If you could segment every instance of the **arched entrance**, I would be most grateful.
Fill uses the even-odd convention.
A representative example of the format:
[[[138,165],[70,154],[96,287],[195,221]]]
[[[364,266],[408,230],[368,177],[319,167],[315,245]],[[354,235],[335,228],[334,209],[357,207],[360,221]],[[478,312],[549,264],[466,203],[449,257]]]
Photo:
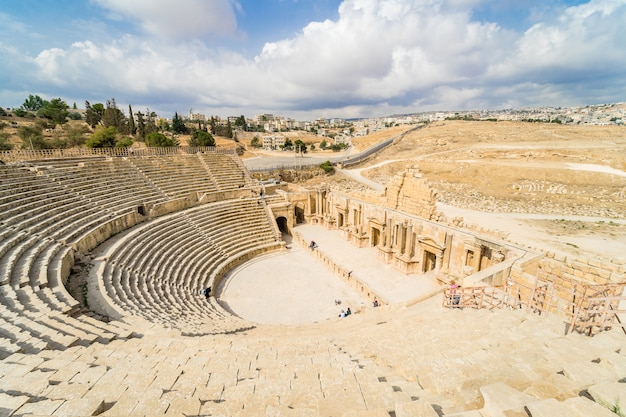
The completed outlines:
[[[291,236],[291,233],[289,229],[287,218],[283,216],[280,216],[276,218],[276,222],[278,227],[282,234],[284,237],[284,235]]]

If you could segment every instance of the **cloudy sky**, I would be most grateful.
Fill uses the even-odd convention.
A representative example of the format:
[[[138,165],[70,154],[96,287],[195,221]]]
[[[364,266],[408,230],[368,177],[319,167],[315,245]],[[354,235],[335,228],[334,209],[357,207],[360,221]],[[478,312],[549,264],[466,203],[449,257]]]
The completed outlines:
[[[497,109],[536,106],[571,106],[626,101],[626,0],[139,0],[1,0],[0,5],[0,106],[17,108],[30,93],[49,99],[59,97],[82,108],[85,100],[95,103],[114,97],[120,105],[132,104],[135,109],[149,108],[163,116],[192,111],[222,116],[270,113],[308,120],[320,117],[366,117],[434,110]]]

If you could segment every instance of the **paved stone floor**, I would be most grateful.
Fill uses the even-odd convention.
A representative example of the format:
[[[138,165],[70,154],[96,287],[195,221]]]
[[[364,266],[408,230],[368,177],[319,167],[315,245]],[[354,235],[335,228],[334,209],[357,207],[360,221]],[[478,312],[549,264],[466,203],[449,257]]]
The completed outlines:
[[[218,300],[242,318],[258,323],[291,325],[337,318],[341,310],[349,307],[354,311],[372,308],[369,301],[363,298],[319,260],[313,257],[307,248],[303,248],[288,236],[287,251],[257,258],[233,270],[224,280],[218,291]],[[357,277],[390,304],[406,303],[436,292],[441,289],[433,275],[404,274],[379,259],[375,248],[358,248],[342,238],[341,232],[313,225],[299,225],[293,230],[307,241],[314,240],[318,245],[317,250],[322,251],[334,261],[352,272],[352,276]],[[335,300],[342,300],[340,305],[335,305]]]

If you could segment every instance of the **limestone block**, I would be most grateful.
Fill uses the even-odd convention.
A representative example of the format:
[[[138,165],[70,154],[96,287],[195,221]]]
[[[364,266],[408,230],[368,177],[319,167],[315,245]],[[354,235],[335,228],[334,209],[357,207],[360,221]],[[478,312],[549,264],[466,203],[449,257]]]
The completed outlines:
[[[104,399],[108,403],[112,403],[118,400],[124,393],[129,387],[122,383],[109,383],[103,384],[99,382],[86,393],[84,397],[89,398],[100,398]]]
[[[57,385],[53,385],[45,392],[44,396],[50,399],[73,400],[79,399],[83,397],[89,389],[91,387],[87,384],[77,384],[64,382]]]
[[[351,395],[338,395],[340,394],[330,397],[319,399],[316,406],[318,413],[320,417],[330,417],[343,416],[344,413],[351,411],[367,410],[363,400]]]
[[[83,398],[79,399],[74,399],[66,401],[55,411],[55,414],[59,416],[92,416],[101,414],[105,408],[105,403],[102,399],[90,398]]]
[[[60,407],[63,402],[62,400],[53,400],[45,399],[45,400],[27,403],[20,407],[15,413],[17,415],[31,414],[38,415],[55,415],[55,411]]]
[[[254,394],[254,383],[242,383],[238,385],[231,387],[226,387],[222,395],[222,398],[227,401],[237,400],[243,402],[243,403]]]
[[[588,392],[594,399],[598,403],[606,407],[610,410],[619,410],[618,416],[619,415],[623,417],[626,416],[626,383],[614,382],[601,382],[588,388]]]
[[[344,413],[342,417],[389,417],[389,412],[385,409],[370,409],[368,410],[352,410]]]
[[[587,417],[591,416],[598,417],[613,417],[617,416],[605,407],[583,396],[566,399],[563,403],[566,407],[572,417]]]
[[[185,415],[198,415],[201,405],[199,398],[189,397],[167,397],[164,394],[164,398],[171,404],[167,410],[167,414],[174,412]]]
[[[202,403],[199,415],[205,416],[235,416],[244,409],[243,403],[239,401],[227,401],[219,402],[210,401]],[[261,415],[260,413],[257,415]]]
[[[29,401],[29,396],[11,396],[5,393],[0,393],[0,416],[8,416],[13,415],[14,412]]]
[[[471,411],[466,411],[457,413],[447,414],[444,416],[449,417],[485,417],[477,410],[469,410]]]
[[[540,399],[555,398],[559,400],[563,400],[578,395],[581,387],[573,381],[563,375],[556,373],[534,380],[531,385],[523,391],[525,393]]]
[[[138,402],[132,413],[134,415],[159,415],[164,414],[168,409],[170,405],[168,401],[163,399],[155,398],[148,398]]]
[[[563,411],[564,407],[560,402],[553,398],[550,398],[533,402],[526,405],[526,407],[531,417],[551,417],[555,416],[564,415]]]
[[[33,355],[22,353],[14,353],[3,362],[10,362],[16,364],[29,365],[33,367],[41,367],[40,365],[45,362],[45,357],[41,354],[37,355]]]
[[[502,382],[499,382],[486,386],[480,388],[484,401],[484,406],[480,413],[489,417],[506,417],[505,411],[511,411],[518,413],[523,412],[525,405],[538,399],[517,390]]]
[[[264,416],[269,417],[317,417],[318,414],[315,408],[291,408],[287,406],[281,406],[267,405]]]
[[[620,351],[619,355],[626,355],[626,349],[624,349],[624,334],[622,330],[617,328],[607,331],[603,331],[591,338],[588,342],[589,345],[602,352],[615,352]]]
[[[0,379],[0,390],[6,392],[10,392],[14,390],[16,381],[19,381],[19,390],[21,394],[27,394],[34,397],[39,396],[48,389],[49,385],[48,379],[51,372],[43,372],[36,370],[18,378],[6,377]]]
[[[428,401],[424,400],[416,400],[418,401],[404,402],[400,402],[396,403],[395,408],[395,413],[396,417],[412,417],[416,416],[423,417],[438,417],[438,414],[433,407]]]
[[[610,381],[619,379],[617,373],[613,370],[604,367],[598,363],[576,360],[576,358],[571,358],[571,361],[563,366],[564,375],[572,380],[580,382],[584,386],[588,386],[599,382],[608,380]]]
[[[80,372],[73,377],[69,382],[76,383],[93,384],[97,381],[107,372],[107,368],[103,366],[95,366],[84,370],[84,371]]]

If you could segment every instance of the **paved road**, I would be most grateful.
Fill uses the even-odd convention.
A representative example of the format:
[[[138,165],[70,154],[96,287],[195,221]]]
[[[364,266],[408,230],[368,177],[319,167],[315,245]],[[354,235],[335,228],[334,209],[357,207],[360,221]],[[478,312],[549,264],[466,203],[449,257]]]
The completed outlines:
[[[350,154],[350,150],[329,154],[321,156],[314,156],[307,154],[300,157],[296,157],[293,152],[276,152],[253,158],[244,159],[243,162],[247,169],[251,171],[270,169],[293,169],[294,167],[305,166],[318,165],[328,160],[332,162],[338,162],[347,158]]]

